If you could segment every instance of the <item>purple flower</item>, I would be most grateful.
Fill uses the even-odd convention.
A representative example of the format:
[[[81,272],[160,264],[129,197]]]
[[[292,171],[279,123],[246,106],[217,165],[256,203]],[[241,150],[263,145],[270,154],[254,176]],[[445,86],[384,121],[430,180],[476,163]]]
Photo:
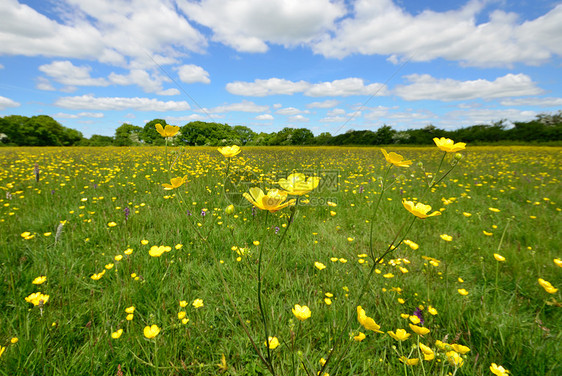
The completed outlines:
[[[360,186],[359,189],[359,194],[362,194],[364,190],[363,186]]]
[[[201,210],[201,216],[205,217],[206,213],[206,211],[205,210]]]
[[[127,207],[125,207],[124,210],[125,220],[127,221],[129,217],[130,213],[130,209]]]
[[[191,210],[187,210],[187,215],[190,216],[192,215],[190,211]]]
[[[413,314],[419,318],[421,326],[422,325],[424,324],[424,320],[422,312],[419,308],[416,308],[416,309]]]
[[[280,229],[277,225],[275,228],[275,234],[279,234],[278,233]]]

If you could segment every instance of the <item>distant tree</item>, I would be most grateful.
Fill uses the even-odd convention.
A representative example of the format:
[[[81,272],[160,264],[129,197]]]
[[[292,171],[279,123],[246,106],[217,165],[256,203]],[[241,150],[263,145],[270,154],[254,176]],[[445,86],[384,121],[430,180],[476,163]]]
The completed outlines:
[[[87,146],[112,146],[114,141],[113,137],[109,136],[98,135],[94,134],[90,138]]]
[[[332,137],[332,135],[328,132],[323,132],[316,136],[315,136],[313,141],[312,142],[313,144],[318,145],[328,145],[329,142]]]
[[[253,141],[257,134],[248,127],[239,125],[237,125],[232,128],[232,129],[236,134],[240,142],[240,145],[245,145]]]
[[[306,145],[311,144],[314,138],[314,134],[308,129],[306,128],[300,128],[293,130],[291,140],[291,145]]]
[[[139,135],[141,141],[149,145],[164,145],[166,141],[157,131],[155,125],[159,123],[164,127],[167,125],[166,121],[163,119],[154,119],[146,123]]]
[[[142,131],[143,133],[143,128],[128,123],[124,123],[116,129],[115,134],[114,141],[114,145],[119,146],[127,146],[140,145],[140,135]]]
[[[396,132],[396,131],[391,128],[391,127],[387,125],[384,125],[378,129],[375,133],[375,144],[380,145],[388,145],[393,143],[394,142],[394,138],[393,138]]]

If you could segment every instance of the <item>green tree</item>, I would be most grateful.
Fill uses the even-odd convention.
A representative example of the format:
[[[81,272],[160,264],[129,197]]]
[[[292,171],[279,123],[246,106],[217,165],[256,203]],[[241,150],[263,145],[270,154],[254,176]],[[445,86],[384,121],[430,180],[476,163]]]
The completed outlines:
[[[143,128],[128,123],[124,123],[119,127],[115,130],[114,144],[117,146],[127,146],[140,145],[140,135],[142,131],[143,133]]]
[[[164,127],[167,125],[166,121],[163,119],[154,119],[145,124],[143,130],[139,133],[140,140],[146,144],[151,145],[165,145],[165,139],[156,131],[155,125],[159,123]]]

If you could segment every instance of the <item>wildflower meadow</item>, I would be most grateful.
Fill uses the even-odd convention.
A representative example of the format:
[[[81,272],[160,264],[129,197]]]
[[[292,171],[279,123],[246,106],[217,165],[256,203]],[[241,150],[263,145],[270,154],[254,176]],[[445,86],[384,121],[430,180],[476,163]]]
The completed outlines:
[[[163,147],[99,148],[0,148],[0,375],[526,375],[562,375],[562,261],[560,213],[562,206],[562,147],[472,147],[456,140],[436,139],[433,147],[338,148],[334,147],[176,147],[170,139],[178,129],[160,126],[157,130],[168,142]]]

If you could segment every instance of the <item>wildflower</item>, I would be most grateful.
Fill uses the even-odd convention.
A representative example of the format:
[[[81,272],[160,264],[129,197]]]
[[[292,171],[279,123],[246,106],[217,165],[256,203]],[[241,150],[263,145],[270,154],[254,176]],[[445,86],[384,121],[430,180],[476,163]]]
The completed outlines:
[[[134,313],[136,308],[133,306],[129,306],[131,307],[127,307],[125,310],[125,312],[129,314],[133,314]]]
[[[134,317],[134,314],[131,313],[127,315],[126,318],[127,321],[132,321]]]
[[[152,246],[149,251],[149,255],[153,257],[159,257],[166,251],[166,247],[164,246]]]
[[[121,261],[123,257],[123,255],[116,255],[114,258],[115,261]]]
[[[492,232],[488,232],[484,230],[483,229],[483,234],[487,236],[492,236],[493,234]]]
[[[257,241],[253,241],[253,245],[255,246],[259,246],[260,242],[256,240]]]
[[[177,188],[184,184],[187,180],[187,176],[183,176],[185,177],[179,177],[171,178],[170,183],[172,184],[163,183],[162,186],[163,186],[165,190],[169,190]]]
[[[320,262],[315,262],[314,265],[318,270],[322,270],[326,268],[326,265]]]
[[[124,253],[126,255],[131,255],[133,253],[133,249],[129,248],[125,250]]]
[[[183,318],[182,320],[182,324],[184,324],[184,325],[188,323],[189,322],[189,318]]]
[[[267,210],[271,212],[275,212],[286,207],[295,203],[295,200],[293,199],[283,203],[287,197],[287,193],[276,189],[269,190],[266,196],[260,188],[254,187],[249,189],[250,193],[244,193],[243,196],[255,206],[262,210]]]
[[[337,213],[334,211],[330,211],[330,215],[333,217],[336,216]]]
[[[419,247],[420,246],[416,243],[408,239],[404,240],[403,243],[407,245],[413,250],[417,250]]]
[[[431,206],[420,203],[415,204],[411,201],[408,201],[404,199],[402,203],[407,210],[418,218],[423,219],[434,216],[440,215],[442,213],[438,211],[435,211],[430,214],[426,214],[431,210]]]
[[[288,194],[293,195],[303,195],[310,192],[318,186],[320,179],[319,177],[310,177],[307,179],[305,175],[301,173],[294,173],[289,175],[286,179],[280,179],[278,183]]]
[[[229,158],[233,157],[240,153],[241,151],[240,147],[236,145],[221,147],[217,149],[224,157]]]
[[[398,359],[403,363],[404,363],[408,365],[418,365],[419,363],[419,358],[414,358],[410,359],[404,356],[402,356]]]
[[[413,161],[409,160],[404,160],[404,157],[401,155],[393,152],[387,153],[385,149],[381,149],[382,152],[387,162],[392,164],[397,167],[409,167]]]
[[[272,350],[278,347],[280,343],[277,337],[270,337],[272,336],[268,337],[268,343],[263,344],[270,347],[268,348]]]
[[[466,143],[458,142],[460,143],[454,143],[454,141],[448,138],[443,137],[439,138],[435,137],[437,138],[433,138],[433,140],[439,149],[446,152],[456,152],[462,150],[464,150],[466,146]]]
[[[401,329],[397,329],[396,332],[388,331],[387,333],[393,338],[398,341],[403,341],[407,339],[411,336],[411,334],[406,332],[406,330],[399,328]]]
[[[177,316],[179,317],[177,318],[181,320],[185,318],[186,314],[186,312],[184,311],[179,311]]]
[[[105,269],[109,270],[113,268],[114,266],[114,264],[112,263],[107,264],[105,265]]]
[[[295,304],[294,308],[292,308],[292,311],[295,316],[298,320],[303,321],[311,317],[311,312],[308,306],[300,306],[299,304]]]
[[[357,319],[360,324],[368,330],[374,331],[378,333],[382,333],[384,332],[380,331],[380,327],[372,318],[367,316],[365,311],[361,306],[357,306]]]
[[[184,300],[179,302],[180,307],[182,307],[182,308],[187,306],[188,302],[187,304],[187,301]]]
[[[417,334],[421,336],[422,336],[429,333],[430,331],[430,330],[424,327],[418,326],[413,324],[409,324],[410,328]]]
[[[0,345],[0,358],[4,352],[6,348],[7,347],[4,347]]]
[[[558,258],[557,258],[553,260],[554,264],[560,267],[562,267],[562,260]]]
[[[40,277],[36,277],[32,282],[32,284],[39,285],[44,283],[47,279],[47,277],[45,276],[38,276]]]
[[[433,350],[424,344],[420,342],[419,345],[420,349],[424,355],[424,360],[429,361],[434,359],[435,355]]]
[[[466,346],[458,344],[453,344],[451,345],[455,351],[462,355],[466,354],[466,353],[470,352],[470,348]]]
[[[473,215],[472,214],[468,212],[464,212],[462,213],[465,217],[469,217]]]
[[[449,242],[453,240],[452,236],[446,234],[442,234],[441,233],[440,238],[443,240]]]
[[[464,296],[468,295],[468,291],[467,290],[463,288],[464,289],[459,289],[457,290],[459,294],[463,295]]]
[[[156,325],[155,324],[151,326],[146,326],[144,329],[144,336],[149,339],[156,337],[159,333],[161,329]]]
[[[195,309],[200,308],[204,306],[203,300],[201,299],[195,299],[192,304]]]
[[[232,205],[227,206],[225,209],[225,213],[228,214],[233,214],[235,209],[234,205],[230,204]]]
[[[326,305],[330,305],[332,304],[332,300],[330,298],[326,297],[324,300],[324,301]]]
[[[355,341],[359,342],[363,341],[366,337],[366,335],[364,333],[360,332],[355,336],[353,337]]]
[[[506,259],[502,255],[495,253],[493,255],[496,260],[500,262],[504,262]]]
[[[144,239],[142,240],[141,241],[142,246],[143,245],[146,245],[150,242],[148,240]]]
[[[455,351],[448,351],[450,352],[446,352],[446,356],[450,364],[457,368],[462,366],[464,362],[461,356]]]
[[[500,209],[495,208],[491,207],[489,207],[489,210],[493,212],[500,212]]]
[[[118,225],[114,222],[110,222],[106,225],[109,227],[114,227]]]
[[[161,136],[166,138],[175,136],[179,131],[179,126],[166,125],[164,129],[161,124],[157,123],[155,127],[157,131]]]
[[[15,344],[20,340],[16,337],[13,337],[14,338],[11,338],[10,342],[11,344]]]
[[[102,278],[106,271],[107,270],[103,270],[102,272],[95,274],[93,274],[90,278],[93,280],[98,280]]]
[[[499,376],[508,376],[509,372],[508,370],[507,370],[502,366],[495,363],[492,363],[490,367],[490,370],[494,375]]]
[[[428,312],[432,315],[437,315],[438,313],[436,309],[434,307],[430,306],[428,308]]]
[[[541,278],[539,278],[538,281],[541,286],[545,289],[545,291],[551,294],[557,293],[558,289],[553,287],[551,283]]]
[[[49,298],[49,295],[42,294],[41,292],[37,292],[31,294],[25,298],[26,301],[33,304],[35,306],[42,305],[48,302]]]
[[[123,329],[119,329],[116,331],[111,333],[111,337],[114,339],[119,339],[123,332]]]
[[[411,317],[415,317],[419,319],[418,323],[424,324],[424,320],[423,316],[422,311],[420,308],[416,308],[416,309]],[[417,324],[416,322],[412,322],[415,324]]]

